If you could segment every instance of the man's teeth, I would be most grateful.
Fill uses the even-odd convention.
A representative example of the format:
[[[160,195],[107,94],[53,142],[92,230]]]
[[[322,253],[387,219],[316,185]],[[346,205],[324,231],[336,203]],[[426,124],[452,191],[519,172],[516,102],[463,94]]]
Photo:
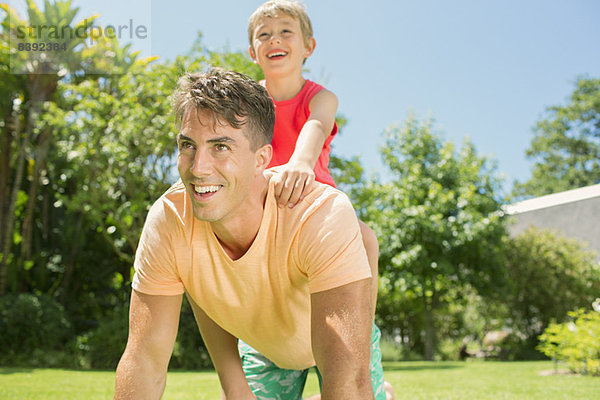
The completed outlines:
[[[220,188],[220,186],[195,186],[194,188],[196,192],[196,193],[200,194],[211,193],[218,191]]]
[[[274,53],[267,56],[270,58],[278,56],[284,56],[287,54],[284,52],[276,52],[278,53]]]

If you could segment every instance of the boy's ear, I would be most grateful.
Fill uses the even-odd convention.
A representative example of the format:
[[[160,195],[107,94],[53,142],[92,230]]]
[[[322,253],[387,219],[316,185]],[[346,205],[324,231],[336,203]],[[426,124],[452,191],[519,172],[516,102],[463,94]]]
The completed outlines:
[[[314,52],[316,45],[316,41],[313,36],[306,47],[305,58],[309,57]]]
[[[255,64],[256,63],[258,62],[256,58],[256,56],[253,49],[251,45],[250,45],[248,49],[249,51],[249,53]]]

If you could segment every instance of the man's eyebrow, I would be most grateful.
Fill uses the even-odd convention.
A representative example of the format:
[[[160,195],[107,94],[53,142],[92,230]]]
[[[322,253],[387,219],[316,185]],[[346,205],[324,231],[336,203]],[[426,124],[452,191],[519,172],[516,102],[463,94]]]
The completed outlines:
[[[180,132],[177,136],[177,141],[181,141],[183,140],[193,142],[195,141],[191,138],[181,133]]]
[[[216,143],[234,143],[236,142],[234,138],[227,136],[221,136],[216,138],[208,139],[206,142],[211,144]],[[177,141],[188,141],[194,143],[195,143],[194,139],[191,138],[187,136],[180,132],[177,136]]]
[[[207,143],[225,143],[223,142],[231,143],[235,143],[235,139],[232,138],[228,136],[222,136],[220,137],[219,137],[207,140]]]

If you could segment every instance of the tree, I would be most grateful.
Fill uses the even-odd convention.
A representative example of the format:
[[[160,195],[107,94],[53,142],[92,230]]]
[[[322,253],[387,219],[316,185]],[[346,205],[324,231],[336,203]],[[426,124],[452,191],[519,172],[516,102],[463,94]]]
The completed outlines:
[[[565,238],[552,231],[531,229],[514,238],[507,238],[506,252],[506,271],[510,284],[509,289],[499,300],[505,305],[512,327],[524,337],[526,346],[523,350],[532,352],[537,342],[537,336],[541,334],[552,320],[559,322],[565,321],[569,311],[590,305],[600,292],[600,265],[597,261],[595,253],[587,249],[578,241]]]
[[[7,135],[1,143],[3,177],[0,181],[0,193],[11,195],[3,196],[0,205],[0,222],[6,227],[0,235],[0,296],[5,292],[7,268],[13,242],[13,228],[15,221],[16,205],[22,186],[27,158],[27,205],[20,222],[21,256],[16,258],[24,263],[31,261],[33,223],[40,183],[46,173],[46,162],[52,138],[52,131],[38,128],[43,103],[52,100],[59,82],[65,79],[82,79],[85,75],[85,67],[100,60],[111,59],[116,40],[99,41],[100,46],[85,44],[97,15],[85,18],[74,25],[73,20],[80,9],[71,6],[71,0],[50,2],[44,1],[44,10],[40,11],[33,0],[26,0],[28,20],[22,20],[10,6],[0,2],[0,8],[7,14],[2,22],[2,50],[8,50],[3,56],[3,70],[23,75],[23,77],[11,79],[10,83],[1,89],[7,90],[0,96],[9,100],[4,119],[3,133]],[[55,43],[61,46],[62,51],[16,51],[14,45],[32,45],[32,42]],[[38,29],[35,35],[23,35],[30,27],[47,29]],[[51,36],[51,27],[62,33],[59,39]],[[8,174],[10,169],[14,170],[14,178],[10,181]],[[14,148],[18,149],[16,157],[10,157]]]
[[[576,88],[565,105],[549,107],[547,111],[547,117],[538,122],[535,129],[535,135],[527,152],[528,158],[535,160],[531,179],[524,183],[515,185],[514,193],[519,196],[539,196],[600,183],[600,79],[586,78],[579,78],[576,83]]]
[[[460,290],[450,290],[467,284],[481,292],[492,290],[502,282],[500,247],[501,239],[505,233],[498,195],[500,182],[494,175],[494,167],[487,159],[478,156],[472,144],[467,140],[458,153],[452,143],[444,142],[433,131],[433,121],[419,123],[412,115],[401,128],[391,127],[385,133],[386,142],[381,151],[385,164],[394,176],[389,183],[373,183],[366,189],[371,200],[365,209],[363,217],[374,229],[380,241],[380,270],[382,275],[379,305],[384,314],[395,315],[397,320],[386,321],[401,330],[406,329],[401,320],[408,320],[422,328],[424,335],[424,351],[426,359],[433,359],[436,343],[436,314],[456,300],[448,296],[460,296]],[[420,332],[412,332],[410,340],[419,341]]]

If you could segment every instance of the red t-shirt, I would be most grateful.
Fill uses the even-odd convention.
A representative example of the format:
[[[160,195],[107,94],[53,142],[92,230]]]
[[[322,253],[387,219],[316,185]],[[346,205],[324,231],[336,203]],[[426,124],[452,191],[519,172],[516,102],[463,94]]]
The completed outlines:
[[[275,108],[276,119],[272,144],[274,152],[269,168],[285,164],[289,161],[295,149],[296,143],[302,128],[310,115],[309,104],[312,98],[324,87],[307,79],[301,91],[294,98],[283,101],[277,101],[273,100]],[[331,133],[326,140],[314,168],[315,180],[332,186],[336,187],[335,183],[328,169],[329,160],[329,156],[331,149],[330,144],[338,130],[337,126],[335,122]]]

